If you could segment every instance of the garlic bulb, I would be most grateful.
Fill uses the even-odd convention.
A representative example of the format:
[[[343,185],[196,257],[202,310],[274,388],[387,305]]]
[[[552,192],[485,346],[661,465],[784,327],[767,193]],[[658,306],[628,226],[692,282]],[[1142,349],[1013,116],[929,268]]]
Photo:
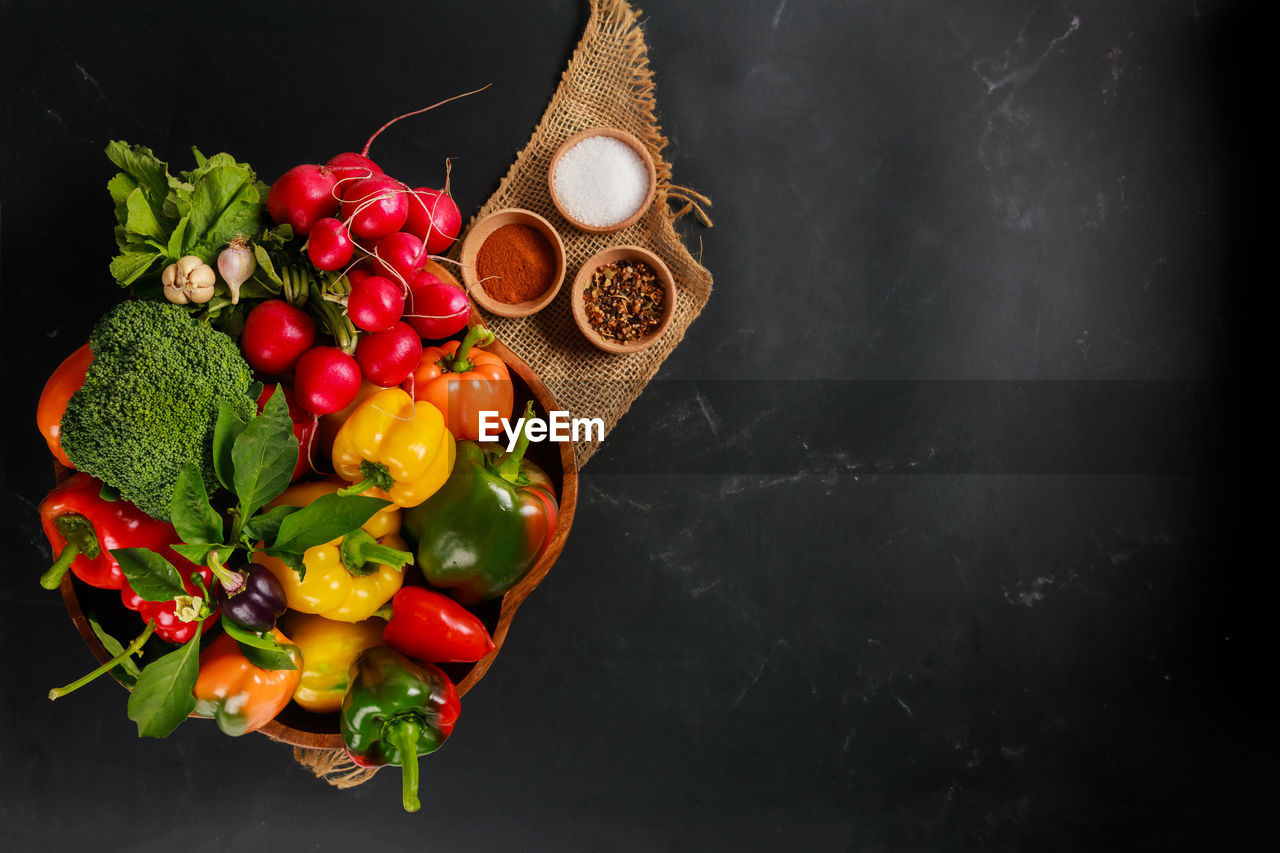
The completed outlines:
[[[172,303],[179,304],[195,303],[200,305],[211,300],[215,291],[216,275],[212,267],[205,263],[198,257],[189,255],[181,258],[175,263],[165,268],[161,278],[165,297]]]

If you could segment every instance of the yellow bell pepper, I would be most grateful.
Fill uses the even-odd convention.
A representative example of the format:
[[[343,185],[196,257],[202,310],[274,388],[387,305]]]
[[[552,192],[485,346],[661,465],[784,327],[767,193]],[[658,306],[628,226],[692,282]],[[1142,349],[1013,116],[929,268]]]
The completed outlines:
[[[415,403],[412,397],[400,388],[388,388],[373,395],[357,406],[343,424],[333,443],[332,461],[335,472],[343,479],[356,485],[343,490],[344,494],[363,493],[391,501],[401,507],[417,506],[435,493],[451,474],[456,456],[455,438],[448,431],[440,411],[428,403]]]
[[[297,573],[281,560],[256,549],[252,559],[274,573],[284,587],[288,608],[342,622],[358,622],[369,617],[392,597],[402,586],[404,578],[402,568],[371,562],[361,567],[365,574],[353,574],[341,557],[345,536],[327,543],[309,548],[303,556],[306,578],[300,579]],[[379,545],[405,552],[405,557],[412,560],[406,542],[400,537],[401,515],[399,508],[393,504],[377,512],[362,528]],[[330,481],[294,485],[271,502],[270,506],[287,505],[304,507],[320,497],[338,491],[342,484]]]
[[[384,620],[377,617],[354,623],[338,622],[315,615],[291,612],[282,617],[281,624],[286,627],[293,643],[301,650],[303,663],[300,680],[293,695],[294,701],[306,710],[323,713],[339,710],[348,686],[349,669],[356,656],[365,649],[383,645]]]

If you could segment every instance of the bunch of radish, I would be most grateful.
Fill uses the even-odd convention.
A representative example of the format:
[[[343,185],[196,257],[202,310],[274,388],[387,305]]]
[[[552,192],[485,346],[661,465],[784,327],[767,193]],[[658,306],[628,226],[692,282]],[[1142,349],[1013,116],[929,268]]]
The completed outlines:
[[[289,169],[272,186],[267,198],[268,212],[277,225],[289,224],[295,235],[306,239],[305,255],[318,271],[344,277],[350,287],[342,306],[358,334],[353,357],[337,346],[316,345],[316,325],[305,311],[278,298],[260,304],[247,316],[240,346],[250,366],[264,376],[293,379],[293,393],[301,407],[316,416],[337,412],[354,401],[363,379],[385,388],[406,382],[419,363],[423,338],[437,340],[452,336],[466,327],[471,307],[464,290],[423,269],[454,243],[461,229],[461,212],[449,193],[447,172],[444,189],[410,186],[390,176],[367,156],[370,145],[389,125],[416,112],[394,119],[374,134],[361,153],[345,152],[322,164],[302,164]]]

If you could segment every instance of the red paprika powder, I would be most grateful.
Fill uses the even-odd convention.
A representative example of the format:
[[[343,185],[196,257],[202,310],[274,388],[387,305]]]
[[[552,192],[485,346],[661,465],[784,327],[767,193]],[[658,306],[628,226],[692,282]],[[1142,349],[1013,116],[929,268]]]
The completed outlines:
[[[483,243],[477,254],[476,271],[485,291],[495,299],[511,305],[535,299],[544,294],[551,285],[556,265],[555,254],[549,242],[532,226],[520,224],[509,224],[496,229]]]

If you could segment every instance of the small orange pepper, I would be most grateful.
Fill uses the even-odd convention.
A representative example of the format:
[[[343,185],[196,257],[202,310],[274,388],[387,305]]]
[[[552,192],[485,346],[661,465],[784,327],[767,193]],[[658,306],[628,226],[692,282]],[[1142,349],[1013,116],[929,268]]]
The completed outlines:
[[[455,439],[479,440],[481,431],[480,412],[495,412],[498,418],[510,419],[514,402],[514,390],[507,366],[498,356],[477,348],[494,342],[493,334],[481,326],[477,325],[470,328],[462,341],[449,341],[440,346],[425,347],[412,379],[412,392],[416,400],[429,402],[443,414],[448,429]]]
[[[276,641],[286,646],[296,668],[292,670],[268,670],[257,667],[244,656],[235,640],[224,632],[200,653],[199,674],[193,692],[196,702],[195,714],[212,717],[223,732],[234,737],[258,730],[272,720],[290,701],[300,681],[303,662],[301,653],[279,629],[273,629]]]

